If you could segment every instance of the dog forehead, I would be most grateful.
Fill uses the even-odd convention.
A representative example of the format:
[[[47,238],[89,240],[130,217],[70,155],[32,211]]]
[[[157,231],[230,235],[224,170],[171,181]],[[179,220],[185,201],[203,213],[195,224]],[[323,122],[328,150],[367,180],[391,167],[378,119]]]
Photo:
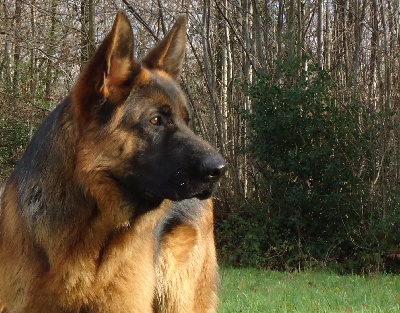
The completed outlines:
[[[135,80],[130,96],[127,101],[139,102],[146,107],[146,102],[150,105],[157,105],[170,106],[173,111],[181,111],[185,115],[189,115],[189,109],[187,105],[186,97],[179,84],[168,75],[162,71],[156,70],[150,70],[143,68]]]

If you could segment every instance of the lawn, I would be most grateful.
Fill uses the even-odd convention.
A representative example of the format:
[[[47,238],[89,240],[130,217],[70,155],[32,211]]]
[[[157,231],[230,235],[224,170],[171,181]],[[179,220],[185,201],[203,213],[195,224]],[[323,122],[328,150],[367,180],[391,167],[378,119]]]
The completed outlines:
[[[235,269],[224,266],[221,270],[221,301],[219,313],[229,313],[246,312],[257,313],[280,312],[278,313],[293,312],[307,313],[320,312],[366,313],[373,312],[400,312],[400,276],[388,275],[359,276],[355,275],[342,276],[329,273],[285,273],[252,269]]]

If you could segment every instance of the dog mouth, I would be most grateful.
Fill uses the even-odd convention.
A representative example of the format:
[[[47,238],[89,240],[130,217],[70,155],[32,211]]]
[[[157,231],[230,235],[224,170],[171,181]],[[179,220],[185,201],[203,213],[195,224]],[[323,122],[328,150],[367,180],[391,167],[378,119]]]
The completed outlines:
[[[193,198],[197,198],[203,200],[210,198],[215,192],[219,184],[219,179],[197,179],[185,177],[184,172],[178,171],[176,175],[171,179],[171,186],[174,186],[174,191],[175,196],[170,200],[180,200]]]
[[[203,200],[210,198],[215,192],[219,184],[219,180],[212,181],[196,180],[196,179],[180,176],[174,176],[172,179],[162,182],[156,180],[152,180],[144,182],[136,177],[131,177],[119,178],[113,175],[109,175],[125,189],[127,194],[131,197],[157,203],[167,199],[174,201],[179,201],[187,199],[196,198]],[[136,189],[142,191],[138,193],[132,194],[131,191]]]
[[[165,199],[171,200],[174,201],[181,201],[187,199],[196,198],[200,200],[205,200],[209,198],[214,194],[211,190],[205,190],[201,192],[195,194],[187,195],[183,195],[176,192],[172,194],[168,195],[163,195],[155,193],[149,190],[147,190],[143,193],[145,194],[145,198],[154,200],[158,199],[161,201]]]
[[[173,185],[174,187],[170,189],[159,190],[155,190],[151,188],[144,189],[144,194],[146,198],[151,199],[161,199],[159,200],[168,199],[174,201],[179,201],[187,199],[196,198],[200,200],[204,200],[209,198],[213,195],[217,188],[218,183],[201,184],[195,187],[192,183],[181,182],[181,183]]]

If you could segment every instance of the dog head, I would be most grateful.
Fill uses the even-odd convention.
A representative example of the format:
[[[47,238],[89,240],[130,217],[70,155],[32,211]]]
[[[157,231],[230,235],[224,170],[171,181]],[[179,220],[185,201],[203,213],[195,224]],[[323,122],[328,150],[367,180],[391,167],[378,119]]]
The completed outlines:
[[[131,26],[125,14],[121,12],[116,17],[112,30],[104,40],[81,74],[72,93],[74,112],[79,128],[79,153],[80,175],[84,177],[95,177],[100,184],[118,184],[125,192],[136,198],[153,198],[179,200],[195,197],[202,198],[209,198],[216,189],[219,180],[226,168],[226,163],[220,154],[208,143],[193,133],[189,127],[191,117],[185,96],[178,82],[181,72],[185,53],[186,35],[186,17],[180,16],[168,34],[140,62],[133,57],[134,41]]]

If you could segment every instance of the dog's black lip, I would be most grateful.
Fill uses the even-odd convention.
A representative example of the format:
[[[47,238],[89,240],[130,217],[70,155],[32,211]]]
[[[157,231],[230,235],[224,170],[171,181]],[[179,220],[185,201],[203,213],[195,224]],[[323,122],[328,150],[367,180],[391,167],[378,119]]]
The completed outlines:
[[[169,195],[168,196],[160,194],[154,192],[149,190],[144,190],[144,194],[147,199],[157,199],[164,200],[166,199],[174,201],[180,201],[188,199],[196,198],[200,200],[204,200],[208,199],[213,196],[214,192],[216,188],[217,187],[213,186],[205,189],[200,192],[186,195],[187,196],[180,196],[177,191],[173,196]]]

